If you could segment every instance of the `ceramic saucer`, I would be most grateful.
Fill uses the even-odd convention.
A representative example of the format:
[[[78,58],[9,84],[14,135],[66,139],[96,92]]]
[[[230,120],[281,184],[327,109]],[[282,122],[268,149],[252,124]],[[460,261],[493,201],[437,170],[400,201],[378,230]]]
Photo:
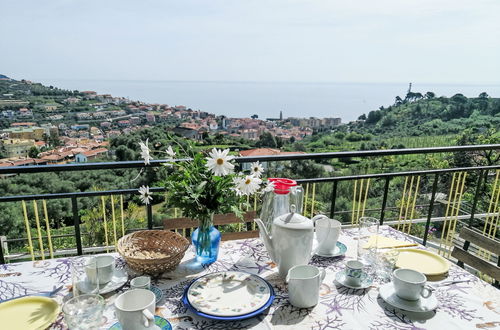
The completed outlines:
[[[163,293],[161,289],[155,286],[151,286],[150,291],[152,291],[155,295],[156,299],[156,303],[158,306],[158,304],[163,298]]]
[[[394,288],[393,283],[390,282],[380,287],[379,292],[382,299],[387,303],[395,307],[405,310],[413,312],[426,312],[434,310],[438,307],[438,301],[434,294],[427,298],[420,298],[419,300],[413,301],[408,300],[399,298],[396,294]]]
[[[360,286],[356,286],[351,284],[346,281],[347,277],[346,274],[346,270],[342,270],[336,274],[335,278],[337,282],[346,287],[353,289],[365,289],[371,286],[373,282],[373,278],[369,276],[370,275],[366,273],[362,273]]]
[[[155,329],[168,330],[172,330],[172,327],[170,323],[165,319],[159,316],[155,315],[155,325],[158,327]],[[121,324],[118,322],[117,322],[110,327],[109,330],[121,330],[122,328]]]
[[[347,249],[346,245],[338,241],[336,242],[336,246],[333,254],[323,254],[318,252],[316,253],[315,254],[322,257],[336,257],[345,255]]]
[[[99,294],[105,294],[116,290],[122,287],[128,280],[128,276],[124,269],[115,269],[113,276],[110,282],[106,283],[104,286],[100,286],[99,290]],[[94,285],[90,283],[86,279],[77,283],[78,289],[85,293],[90,293],[93,291]]]

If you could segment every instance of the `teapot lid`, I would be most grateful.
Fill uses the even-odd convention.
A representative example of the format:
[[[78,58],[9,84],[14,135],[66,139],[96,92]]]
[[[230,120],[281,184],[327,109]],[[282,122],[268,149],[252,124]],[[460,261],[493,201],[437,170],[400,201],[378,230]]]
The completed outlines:
[[[313,228],[313,224],[310,219],[298,213],[295,213],[296,207],[293,203],[290,207],[291,211],[290,213],[284,214],[275,218],[274,223],[279,226],[296,229],[306,229]]]

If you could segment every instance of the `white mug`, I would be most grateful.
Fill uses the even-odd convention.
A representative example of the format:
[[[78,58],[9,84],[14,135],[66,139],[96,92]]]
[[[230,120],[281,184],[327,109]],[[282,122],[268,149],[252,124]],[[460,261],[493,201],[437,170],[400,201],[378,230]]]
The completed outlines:
[[[118,296],[114,302],[115,308],[115,313],[123,329],[124,330],[148,330],[157,329],[159,328],[155,325],[154,316],[156,304],[156,298],[154,293],[149,290],[141,289],[134,289],[125,292]]]
[[[311,265],[299,265],[291,268],[286,277],[286,283],[288,283],[288,290],[290,303],[294,306],[301,308],[307,308],[315,306],[318,302],[319,298],[319,291],[321,284],[325,277],[325,270]]]
[[[101,256],[96,256],[90,259],[88,263],[85,266],[85,271],[88,278],[91,283],[105,284],[111,281],[114,273],[115,267],[115,261],[113,256],[107,255],[99,255]]]
[[[149,290],[151,286],[151,280],[149,276],[140,276],[131,280],[130,285],[132,289],[145,289]]]
[[[337,220],[329,218],[323,215],[317,215],[313,219],[315,226],[316,236],[318,241],[318,245],[316,249],[316,253],[323,255],[331,255],[335,254],[336,244],[338,240],[340,233],[341,227],[341,223]]]
[[[408,269],[396,269],[393,273],[392,279],[395,291],[397,296],[401,298],[406,300],[410,300],[414,301],[420,299],[420,297],[427,298],[432,294],[432,288],[426,285],[427,278],[424,274],[414,270]]]

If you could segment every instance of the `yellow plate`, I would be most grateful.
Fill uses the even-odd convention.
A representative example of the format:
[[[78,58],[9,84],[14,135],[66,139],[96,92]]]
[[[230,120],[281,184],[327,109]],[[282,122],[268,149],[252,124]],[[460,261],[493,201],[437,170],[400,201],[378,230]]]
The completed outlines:
[[[45,329],[56,320],[60,310],[58,303],[53,299],[44,297],[30,296],[16,299],[6,302],[0,304],[0,319],[2,329],[16,330],[37,329]]]
[[[406,268],[415,270],[423,273],[429,276],[440,275],[449,271],[450,265],[448,261],[442,257],[434,253],[425,250],[415,249],[401,249],[396,264],[396,268]]]

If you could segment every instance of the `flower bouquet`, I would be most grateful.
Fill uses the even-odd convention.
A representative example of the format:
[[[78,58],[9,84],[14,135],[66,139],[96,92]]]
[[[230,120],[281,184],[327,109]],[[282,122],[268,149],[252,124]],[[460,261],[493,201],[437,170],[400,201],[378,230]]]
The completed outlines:
[[[201,152],[195,152],[191,145],[185,148],[178,144],[175,148],[169,147],[164,151],[169,157],[164,164],[170,167],[167,175],[162,183],[165,188],[169,205],[180,208],[185,216],[198,221],[199,226],[192,234],[191,238],[196,251],[196,258],[203,264],[214,262],[217,258],[220,235],[219,231],[213,226],[213,214],[235,213],[237,217],[241,218],[246,207],[246,196],[272,189],[271,183],[263,189],[261,175],[264,168],[257,162],[252,164],[251,174],[235,173],[234,156],[229,155],[229,149],[223,150],[213,149],[208,154]],[[142,157],[147,165],[152,158],[147,141],[140,143]],[[142,200],[146,203],[150,202],[149,188],[144,186],[139,189]],[[187,158],[179,159],[175,157],[180,153]]]

